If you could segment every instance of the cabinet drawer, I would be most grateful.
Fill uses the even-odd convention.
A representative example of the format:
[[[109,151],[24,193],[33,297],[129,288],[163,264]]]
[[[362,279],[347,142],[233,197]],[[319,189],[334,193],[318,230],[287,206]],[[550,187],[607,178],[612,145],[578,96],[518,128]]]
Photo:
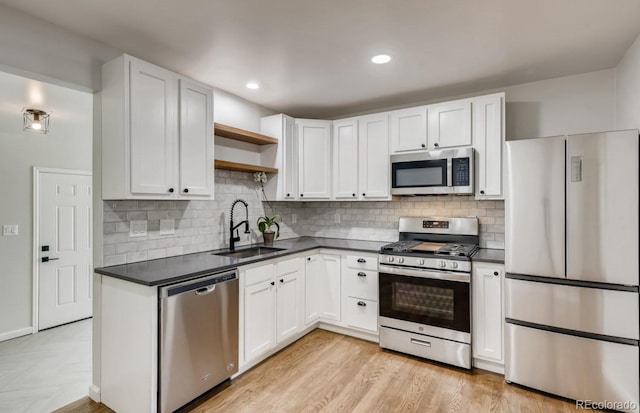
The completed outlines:
[[[378,323],[377,319],[378,311],[377,301],[366,300],[350,297],[348,297],[346,301],[345,316],[345,322],[350,326],[374,332],[377,332]]]
[[[295,258],[284,261],[276,263],[276,273],[278,276],[282,276],[290,274],[296,272],[300,271],[302,263],[302,258]]]
[[[361,270],[348,268],[345,272],[344,279],[345,293],[347,296],[361,298],[363,299],[377,301],[378,299],[378,272],[370,270]]]
[[[245,287],[251,286],[259,283],[273,279],[274,275],[274,265],[272,264],[262,266],[245,270],[244,273],[244,283]]]
[[[377,270],[378,264],[377,256],[361,255],[350,255],[346,257],[347,267],[357,269],[362,269]]]

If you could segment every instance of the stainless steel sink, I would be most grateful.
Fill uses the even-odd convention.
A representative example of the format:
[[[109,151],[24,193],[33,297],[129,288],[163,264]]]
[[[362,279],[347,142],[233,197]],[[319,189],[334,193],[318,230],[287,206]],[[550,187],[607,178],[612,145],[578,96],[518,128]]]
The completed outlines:
[[[215,253],[212,253],[212,255],[224,256],[228,257],[239,258],[244,258],[256,256],[272,254],[273,253],[284,250],[284,248],[267,247],[261,246],[253,247],[231,251]]]

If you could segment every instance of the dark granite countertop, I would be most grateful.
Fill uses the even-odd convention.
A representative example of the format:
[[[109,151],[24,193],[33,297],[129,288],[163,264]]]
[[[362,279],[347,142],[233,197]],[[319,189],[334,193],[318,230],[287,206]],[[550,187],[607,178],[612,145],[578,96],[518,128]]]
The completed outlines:
[[[216,251],[221,252],[226,250],[208,251],[204,252],[153,260],[99,268],[94,269],[96,273],[148,286],[155,286],[173,283],[203,275],[275,258],[298,253],[317,248],[330,248],[366,252],[377,253],[382,246],[388,243],[380,241],[366,241],[343,239],[307,237],[301,237],[276,241],[273,246],[284,250],[266,255],[243,258],[236,258],[213,255]],[[236,250],[241,250],[250,246],[239,246]]]
[[[472,260],[473,261],[489,262],[494,263],[504,264],[505,256],[504,250],[498,249],[489,249],[481,248],[473,255]]]

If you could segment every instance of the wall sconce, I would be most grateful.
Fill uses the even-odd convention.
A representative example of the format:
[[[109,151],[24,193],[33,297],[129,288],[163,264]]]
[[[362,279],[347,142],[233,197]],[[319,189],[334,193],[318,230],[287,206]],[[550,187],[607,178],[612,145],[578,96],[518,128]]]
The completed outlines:
[[[43,111],[35,109],[23,109],[23,131],[27,131],[31,132],[44,134],[48,133],[49,127],[49,123],[50,113]]]

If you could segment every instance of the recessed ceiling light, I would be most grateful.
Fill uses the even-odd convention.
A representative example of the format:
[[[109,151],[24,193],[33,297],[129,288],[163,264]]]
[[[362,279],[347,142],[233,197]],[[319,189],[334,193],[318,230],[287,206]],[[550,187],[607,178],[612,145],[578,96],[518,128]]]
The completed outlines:
[[[256,82],[248,82],[246,85],[247,88],[252,89],[259,89],[260,87],[260,85]]]
[[[377,55],[371,58],[371,61],[376,64],[383,64],[387,63],[391,60],[391,56],[384,54],[379,54],[381,55]]]

